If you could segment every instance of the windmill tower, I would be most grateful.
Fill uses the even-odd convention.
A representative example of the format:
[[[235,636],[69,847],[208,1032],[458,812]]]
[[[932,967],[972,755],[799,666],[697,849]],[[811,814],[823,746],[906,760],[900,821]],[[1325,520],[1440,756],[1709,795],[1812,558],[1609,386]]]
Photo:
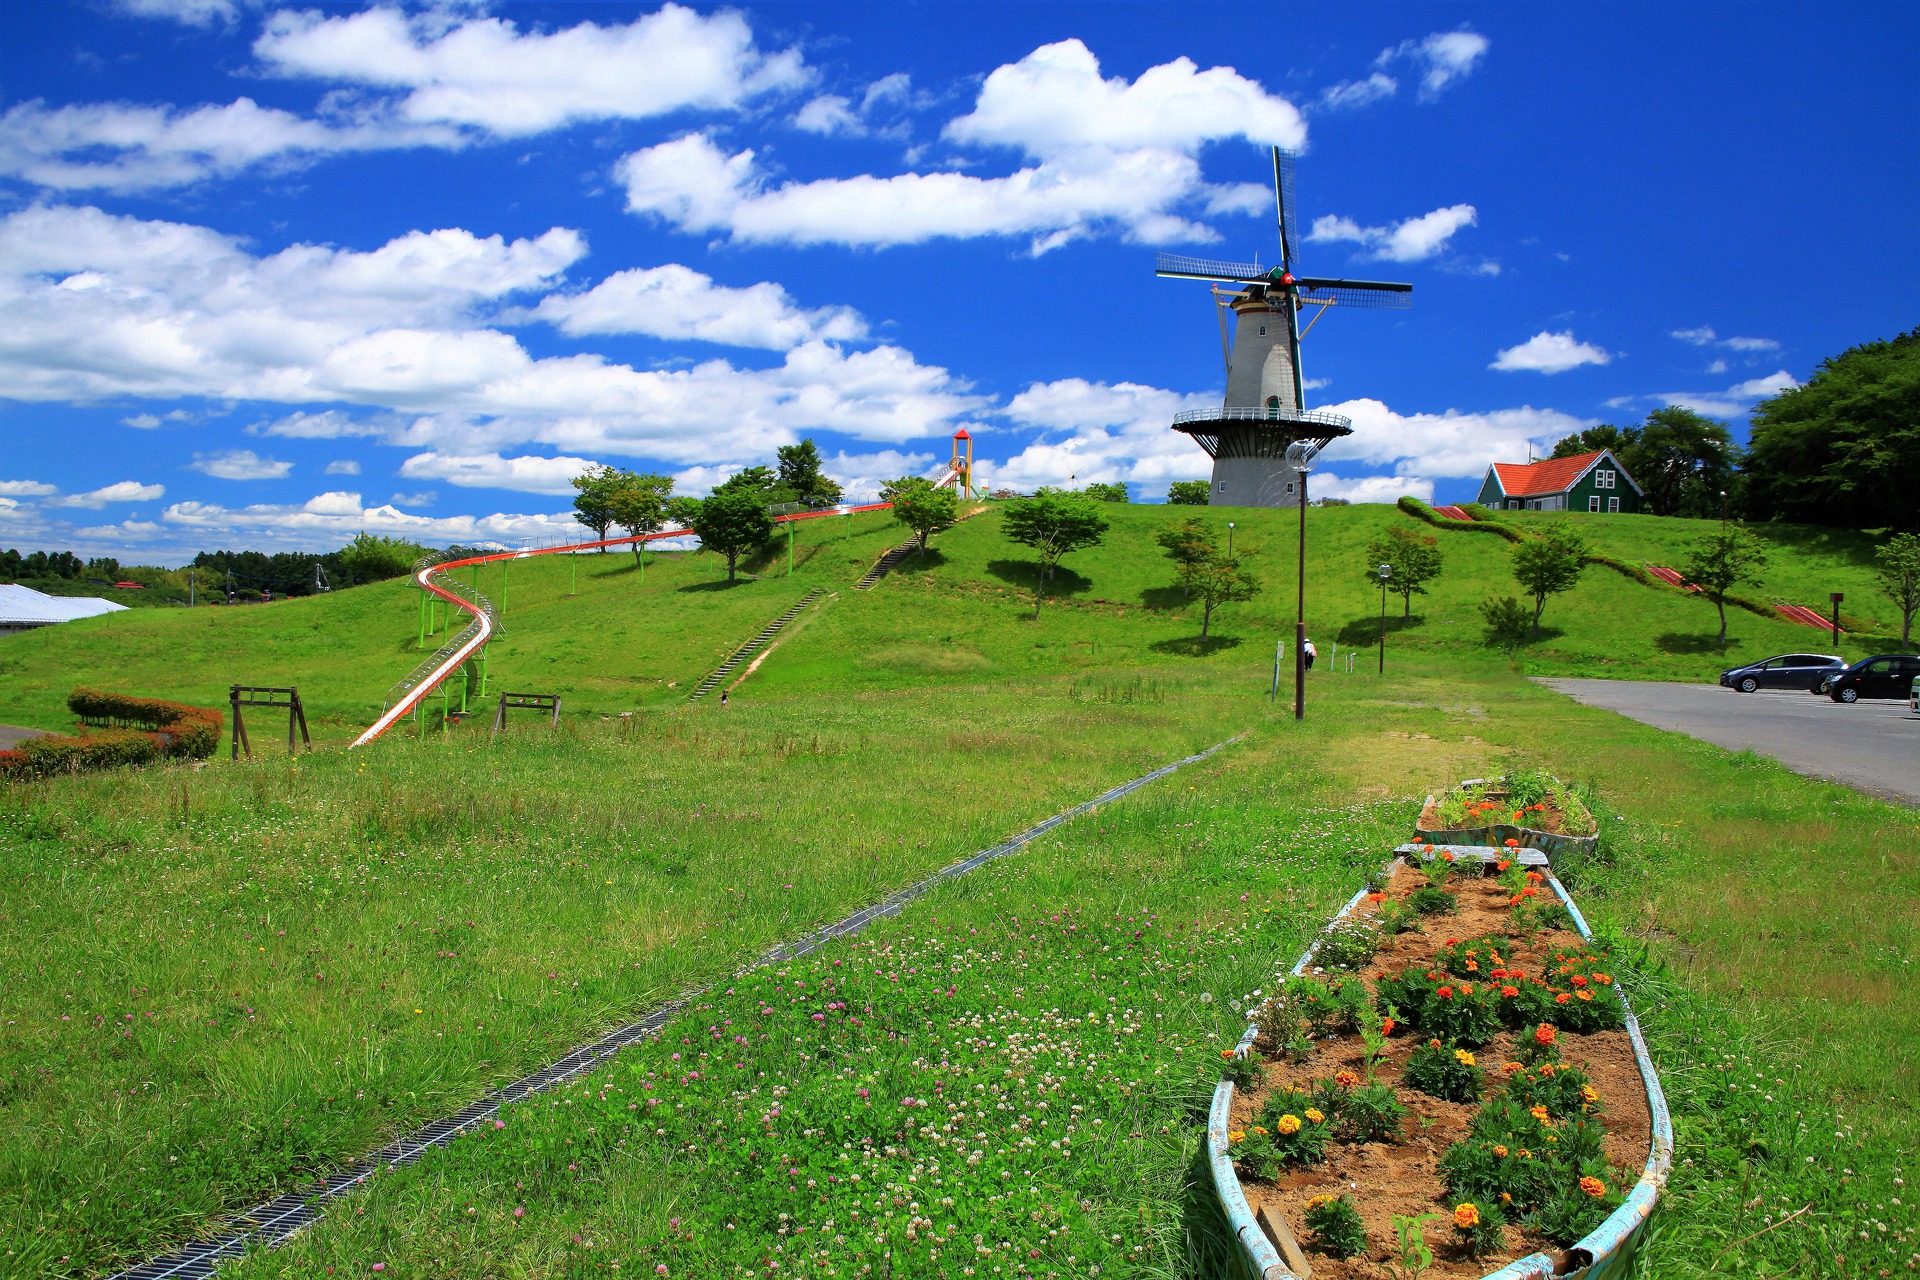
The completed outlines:
[[[1233,289],[1213,288],[1221,326],[1222,352],[1226,368],[1226,394],[1221,407],[1177,414],[1171,428],[1194,438],[1213,460],[1210,505],[1293,507],[1304,500],[1304,484],[1286,459],[1289,446],[1304,441],[1316,452],[1331,440],[1351,434],[1351,421],[1344,416],[1305,408],[1299,342],[1332,306],[1401,310],[1410,304],[1411,284],[1297,276],[1292,271],[1297,242],[1292,153],[1273,148],[1274,181],[1281,246],[1281,265],[1264,271],[1259,265],[1214,261],[1162,253],[1156,259],[1157,276],[1229,283]],[[1300,315],[1309,304],[1319,309],[1302,328]],[[1229,346],[1226,314],[1234,313],[1232,342]]]

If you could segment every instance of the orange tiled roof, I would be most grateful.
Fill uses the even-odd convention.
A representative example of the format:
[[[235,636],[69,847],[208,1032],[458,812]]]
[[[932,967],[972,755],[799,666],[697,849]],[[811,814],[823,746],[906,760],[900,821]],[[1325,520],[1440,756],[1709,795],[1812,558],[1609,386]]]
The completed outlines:
[[[1604,450],[1561,458],[1544,460],[1529,464],[1492,464],[1505,495],[1513,497],[1528,497],[1561,493],[1571,488],[1582,472],[1604,454]]]

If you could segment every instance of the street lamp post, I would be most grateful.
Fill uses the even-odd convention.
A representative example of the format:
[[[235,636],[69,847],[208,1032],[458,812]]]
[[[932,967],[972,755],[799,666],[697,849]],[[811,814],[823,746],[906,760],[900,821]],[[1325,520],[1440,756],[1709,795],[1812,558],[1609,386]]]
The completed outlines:
[[[1295,689],[1294,710],[1296,721],[1304,720],[1304,690],[1306,633],[1304,616],[1306,541],[1307,477],[1314,459],[1322,446],[1319,441],[1300,440],[1288,445],[1284,461],[1299,475],[1299,524],[1295,651]]]
[[[1387,624],[1386,619],[1386,597],[1387,587],[1392,574],[1392,566],[1387,563],[1381,563],[1375,572],[1381,587],[1381,606],[1379,644],[1379,673],[1384,675],[1384,655]]]
[[[1229,532],[1228,556],[1231,557],[1233,552],[1234,531],[1236,526],[1235,522],[1229,521],[1227,525]]]

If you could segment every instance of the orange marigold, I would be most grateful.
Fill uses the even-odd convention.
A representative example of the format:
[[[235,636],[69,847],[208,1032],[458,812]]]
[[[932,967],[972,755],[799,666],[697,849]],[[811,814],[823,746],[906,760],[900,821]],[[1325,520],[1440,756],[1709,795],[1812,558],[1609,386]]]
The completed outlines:
[[[1599,1179],[1591,1176],[1581,1177],[1579,1184],[1580,1189],[1591,1197],[1600,1198],[1606,1194],[1606,1185]]]
[[[1358,1073],[1350,1070],[1342,1070],[1336,1072],[1333,1078],[1336,1085],[1343,1089],[1350,1090],[1358,1087],[1360,1080]]]
[[[1583,989],[1575,992],[1576,998],[1585,1001],[1591,1002],[1594,997],[1590,990]]]
[[[1533,1034],[1534,1039],[1536,1043],[1543,1046],[1553,1044],[1556,1039],[1556,1030],[1549,1024],[1544,1023],[1537,1026]]]
[[[1505,1158],[1508,1154],[1508,1148],[1503,1145],[1496,1145],[1493,1149],[1494,1154],[1498,1157]]]
[[[1462,1230],[1469,1230],[1476,1226],[1480,1223],[1480,1214],[1476,1205],[1469,1203],[1462,1203],[1455,1208],[1453,1215],[1456,1227]]]
[[[1500,994],[1504,997],[1512,998],[1518,996],[1519,992],[1517,988],[1510,985],[1506,985],[1501,988]]]

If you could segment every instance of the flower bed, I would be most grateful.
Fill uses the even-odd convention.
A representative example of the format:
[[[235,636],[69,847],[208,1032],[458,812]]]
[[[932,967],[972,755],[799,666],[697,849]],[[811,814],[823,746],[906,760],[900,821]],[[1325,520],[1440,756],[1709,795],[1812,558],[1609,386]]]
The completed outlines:
[[[1215,1098],[1210,1137],[1221,1199],[1259,1275],[1274,1280],[1299,1273],[1281,1260],[1288,1250],[1320,1280],[1384,1276],[1431,1253],[1429,1277],[1604,1275],[1624,1259],[1665,1179],[1672,1135],[1657,1081],[1610,965],[1540,855],[1511,844],[1501,852],[1413,845],[1355,899],[1255,1014]]]
[[[1592,852],[1597,844],[1596,825],[1589,808],[1574,789],[1541,769],[1522,769],[1499,778],[1467,780],[1438,798],[1429,796],[1415,827],[1417,837],[1430,842],[1501,847],[1515,840],[1519,846],[1554,853]]]

